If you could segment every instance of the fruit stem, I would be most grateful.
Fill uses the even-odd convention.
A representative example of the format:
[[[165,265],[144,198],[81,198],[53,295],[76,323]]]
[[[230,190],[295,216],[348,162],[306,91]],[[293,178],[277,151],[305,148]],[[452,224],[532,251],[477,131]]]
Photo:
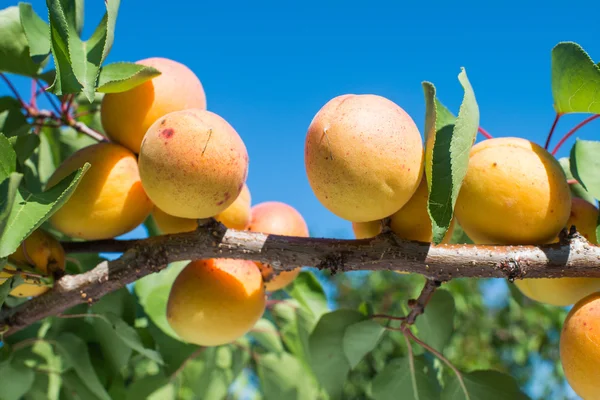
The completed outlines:
[[[554,149],[551,154],[555,155],[563,144],[577,131],[588,123],[600,117],[600,114],[595,114],[591,116],[582,121],[572,129],[564,135],[564,136],[559,142]]]
[[[486,130],[481,127],[478,127],[478,132],[482,134],[486,139],[491,139],[493,138]]]
[[[552,136],[559,120],[562,115],[563,114],[557,113],[556,114],[556,115],[550,130],[548,134],[544,148],[547,150],[549,146]]]

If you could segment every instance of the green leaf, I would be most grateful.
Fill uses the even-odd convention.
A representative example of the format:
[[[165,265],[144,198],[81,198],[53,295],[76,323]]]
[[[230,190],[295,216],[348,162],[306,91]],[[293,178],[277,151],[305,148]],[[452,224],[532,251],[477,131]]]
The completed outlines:
[[[561,114],[568,113],[600,113],[600,67],[594,63],[590,57],[581,46],[573,42],[561,42],[553,48],[551,56],[552,91],[554,102],[554,107],[557,113]]]
[[[162,388],[169,385],[169,378],[162,374],[147,376],[132,383],[127,389],[127,393],[126,400],[149,400],[153,398],[153,393],[158,392]],[[175,399],[175,396],[166,396],[162,395],[161,400]]]
[[[3,181],[8,177],[14,172],[16,172],[16,165],[17,156],[9,140],[0,132],[0,180]]]
[[[31,4],[19,2],[20,20],[28,43],[30,55],[34,62],[41,63],[46,60],[50,53],[50,26],[36,14]]]
[[[0,306],[3,305],[7,297],[12,290],[19,285],[24,282],[22,276],[16,275],[9,278],[0,285]]]
[[[18,173],[10,173],[12,174],[0,183],[0,239],[2,236],[5,228],[16,198],[19,185],[23,176]]]
[[[320,283],[314,275],[314,274],[308,271],[301,271],[294,281],[285,290],[301,305],[308,310],[314,315],[315,319],[319,319],[323,314],[328,312],[329,310],[325,293]]]
[[[289,351],[301,361],[308,368],[310,368],[310,363],[309,336],[317,322],[311,313],[304,308],[301,308],[296,300],[285,300],[275,305],[272,310],[272,314],[279,329],[282,340]]]
[[[27,38],[21,24],[20,18],[19,7],[12,6],[7,8],[0,10],[0,72],[8,72],[33,77],[37,76],[40,69],[40,65],[34,62],[30,54]]]
[[[166,374],[171,374],[177,370],[186,359],[199,349],[198,346],[185,343],[178,340],[164,333],[165,332],[151,321],[148,322],[148,330],[154,340],[159,351],[163,358],[165,364],[164,369]]]
[[[56,212],[70,197],[76,188],[82,177],[90,166],[87,162],[84,166],[66,177],[50,189],[41,193],[32,193],[28,190],[21,187],[17,193],[16,198],[7,222],[5,229],[0,238],[0,257],[4,257],[14,252],[23,240]]]
[[[429,190],[428,211],[431,219],[433,232],[433,242],[437,244],[441,243],[452,221],[455,203],[467,169],[469,158],[470,150],[476,137],[479,124],[479,110],[472,87],[463,68],[458,76],[460,82],[464,90],[464,95],[458,116],[455,120],[448,110],[437,100],[435,87],[430,82],[424,82],[423,86],[426,100],[426,137],[425,170]]]
[[[248,334],[249,336],[253,338],[261,345],[266,349],[271,352],[283,352],[283,346],[280,337],[280,333],[272,322],[262,317],[255,325],[252,329]]]
[[[278,400],[282,399],[291,400],[312,400],[318,398],[318,389],[309,378],[301,363],[294,357],[288,353],[283,352],[278,354],[270,353],[260,357],[258,361],[257,369],[260,385],[260,390],[266,400]]]
[[[409,358],[397,358],[388,362],[384,368],[374,379],[372,383],[372,395],[375,400],[396,400],[401,393],[402,400],[435,400],[439,399],[440,388],[435,373],[431,367],[427,365],[423,358],[420,356],[414,358],[414,372],[411,367]]]
[[[0,363],[0,387],[2,387],[1,396],[2,400],[17,400],[21,399],[23,395],[27,393],[33,384],[35,377],[34,371],[23,363],[16,359],[6,362]]]
[[[336,399],[341,397],[343,386],[346,380],[351,367],[344,350],[344,338],[345,332],[348,327],[365,319],[364,315],[354,310],[340,309],[323,315],[318,322],[309,339],[310,357],[310,363],[315,375],[321,384],[332,398]]]
[[[365,320],[351,325],[346,328],[343,338],[343,349],[351,368],[354,369],[367,353],[371,352],[377,345],[381,337],[385,330],[380,324],[370,319]]]
[[[100,382],[91,362],[86,343],[77,336],[70,333],[62,333],[56,340],[56,347],[58,352],[63,356],[66,361],[73,369],[77,375],[83,382],[90,391],[100,398],[110,400],[110,397]]]
[[[75,400],[101,400],[106,398],[100,393],[95,393],[89,389],[85,382],[84,378],[78,375],[76,371],[70,370],[61,375],[63,379],[63,385],[60,399]]]
[[[22,111],[20,104],[16,98],[8,96],[0,97],[0,133],[3,133],[7,137],[16,136],[29,130],[29,125]]]
[[[153,350],[144,347],[140,338],[136,330],[120,318],[113,314],[110,313],[105,315],[111,323],[115,331],[121,340],[129,347],[145,357],[161,365],[164,364],[161,355]]]
[[[106,65],[100,69],[97,92],[106,93],[115,93],[127,91],[161,74],[162,73],[153,67],[145,66],[140,64],[123,62],[119,62]]]
[[[462,375],[470,400],[502,400],[506,399],[517,400],[528,400],[529,398],[520,389],[518,384],[511,376],[492,370],[480,370]],[[456,375],[452,373],[449,376],[441,395],[441,400],[465,400],[465,395],[463,390]]]
[[[455,306],[453,297],[448,291],[441,289],[437,289],[428,303],[424,313],[418,317],[415,323],[418,330],[418,337],[423,341],[438,351],[442,351],[449,341],[454,331],[454,324]]]
[[[591,204],[595,204],[595,198],[579,183],[569,184],[571,191],[572,195],[583,199],[591,203]],[[558,160],[566,176],[566,180],[576,179],[571,172],[570,159],[569,157],[563,157]]]
[[[32,133],[30,134],[12,137],[9,139],[17,156],[18,161],[22,166],[33,153],[40,143],[40,139],[38,135]]]
[[[44,359],[46,362],[39,365],[49,371],[62,371],[62,360],[55,352],[52,345],[48,342],[44,341],[37,341],[32,348],[32,352],[38,355]],[[47,381],[45,397],[46,400],[58,400],[62,381],[61,375],[54,373],[47,374]]]
[[[573,175],[581,184],[585,190],[586,190],[597,199],[600,199],[600,174],[597,173],[600,169],[600,159],[598,156],[600,149],[600,142],[577,139],[571,150],[570,157],[570,168]]]

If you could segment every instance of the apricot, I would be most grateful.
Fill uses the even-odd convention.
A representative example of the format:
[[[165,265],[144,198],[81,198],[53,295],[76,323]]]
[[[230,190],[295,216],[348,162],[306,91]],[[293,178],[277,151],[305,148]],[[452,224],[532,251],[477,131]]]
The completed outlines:
[[[584,297],[590,294],[600,290],[600,278],[536,278],[517,280],[514,282],[520,291],[526,296],[536,301],[552,305],[561,306],[567,306],[575,303]],[[596,222],[598,218],[598,209],[592,204],[580,198],[573,197],[572,202],[570,218],[565,226],[568,230],[574,224],[578,231],[591,243],[597,244],[596,229]],[[558,242],[557,236],[553,242]]]
[[[206,97],[204,89],[198,77],[186,66],[176,61],[164,58],[156,57],[137,61],[137,64],[153,67],[160,71],[160,75],[144,83],[124,92],[116,93],[109,93],[104,96],[101,105],[101,121],[104,129],[112,140],[121,144],[134,152],[139,153],[143,137],[151,125],[159,118],[170,112],[194,108],[206,109]]]
[[[543,244],[553,240],[567,222],[571,207],[571,193],[564,173],[558,161],[547,151],[533,142],[520,138],[492,138],[481,142],[472,147],[467,171],[455,205],[455,216],[467,235],[477,244]]]
[[[247,333],[262,316],[266,306],[266,298],[261,274],[252,261],[227,259],[210,259],[190,262],[179,274],[172,285],[167,304],[167,320],[175,332],[185,341],[202,346],[216,346],[232,342]]]
[[[245,184],[240,194],[232,204],[226,209],[215,217],[215,218],[229,228],[233,229],[244,230],[249,226],[251,209],[251,195],[248,186]],[[170,215],[161,210],[157,207],[151,212],[155,222],[159,230],[164,234],[169,234],[183,232],[188,232],[197,229],[198,224],[196,219],[182,218]]]
[[[225,119],[210,111],[197,109],[171,112],[162,117],[151,126],[143,139],[138,161],[141,180],[148,195],[154,204],[165,212],[176,217],[196,219],[213,217],[228,208],[240,194],[246,181],[249,161],[246,146],[237,132]]]
[[[333,98],[322,107],[314,117],[308,129],[305,142],[305,166],[310,185],[318,200],[332,213],[351,222],[364,222],[382,219],[396,212],[406,204],[417,189],[423,173],[424,154],[421,134],[413,120],[403,109],[393,102],[381,96],[368,94],[360,95],[347,94]]]
[[[64,271],[66,266],[64,249],[58,240],[48,233],[41,229],[37,229],[30,234],[21,244],[17,250],[8,257],[7,264],[4,269],[0,273],[0,283],[4,283],[7,278],[14,276],[17,269],[17,265],[27,265],[35,270],[36,273],[42,276],[48,276],[58,271]],[[22,274],[25,283],[16,286],[9,294],[16,297],[34,297],[46,292],[50,288],[34,278],[27,277],[26,274]]]
[[[431,242],[433,238],[431,221],[428,212],[428,185],[424,176],[417,190],[407,203],[399,210],[390,216],[390,227],[395,234],[402,239],[426,242]],[[381,220],[375,221],[352,223],[354,234],[357,239],[370,238],[378,235],[381,231]],[[449,243],[452,237],[454,226],[454,219],[452,222],[442,242],[443,243]]]
[[[274,201],[268,201],[256,205],[252,207],[249,231],[270,234],[301,237],[309,237],[309,232],[308,227],[302,215],[294,208],[286,203]],[[272,266],[266,263],[256,262],[262,274],[265,285],[267,291],[275,291],[283,288],[290,284],[300,273],[301,268],[299,267],[289,271],[282,271],[275,275]]]
[[[47,185],[48,189],[89,161],[91,166],[82,178],[78,186],[69,199],[50,219],[53,226],[63,233],[72,237],[90,240],[111,238],[127,233],[142,223],[154,207],[142,186],[135,154],[121,145],[102,142],[80,149],[60,164],[48,181]]]
[[[596,292],[579,300],[569,312],[562,327],[560,342],[560,358],[566,379],[574,391],[584,399],[600,399],[600,387],[597,381],[600,371],[600,293]]]

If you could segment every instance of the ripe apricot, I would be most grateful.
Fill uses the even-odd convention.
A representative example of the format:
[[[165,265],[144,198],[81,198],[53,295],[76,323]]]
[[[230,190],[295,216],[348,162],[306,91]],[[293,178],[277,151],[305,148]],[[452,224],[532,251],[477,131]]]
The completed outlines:
[[[215,217],[215,218],[229,228],[233,229],[244,230],[249,226],[251,209],[251,196],[248,186],[245,184],[240,194],[232,204],[226,209]],[[155,222],[159,230],[164,234],[169,234],[183,232],[188,232],[197,229],[198,224],[196,219],[183,218],[170,215],[161,210],[157,207],[151,212]]]
[[[516,280],[514,282],[521,292],[528,297],[539,302],[559,306],[567,306],[575,303],[584,297],[590,294],[600,290],[600,278],[587,278],[536,278]],[[597,244],[596,231],[596,222],[598,218],[598,209],[590,203],[580,198],[573,197],[570,218],[565,226],[568,230],[574,224],[578,231],[591,243]],[[558,238],[553,241],[557,242]]]
[[[318,200],[335,215],[352,222],[365,222],[385,218],[402,208],[409,200],[416,190],[422,177],[424,154],[421,134],[411,117],[395,103],[381,96],[367,94],[363,95],[349,94],[333,98],[320,109],[309,126],[305,142],[305,165],[309,183]]]
[[[308,227],[303,217],[296,209],[289,205],[281,202],[273,201],[268,201],[256,205],[252,208],[250,225],[248,229],[253,232],[259,232],[267,234],[271,234],[302,237],[309,237],[309,232]],[[283,271],[275,275],[272,267],[268,264],[256,262],[256,265],[260,268],[265,284],[266,290],[271,291],[275,291],[283,288],[288,285],[297,277],[301,270],[299,267],[289,271]]]
[[[407,203],[399,210],[390,216],[390,227],[395,234],[402,239],[426,242],[431,242],[433,238],[431,221],[428,212],[428,187],[426,179],[423,178],[416,191]],[[368,222],[356,223],[352,223],[353,230],[356,238],[358,239],[374,237],[381,232],[381,222],[378,220]],[[442,242],[447,244],[451,240],[454,227],[454,220],[453,220]]]
[[[584,399],[600,399],[600,387],[597,380],[600,369],[600,293],[596,292],[578,301],[569,312],[562,327],[560,342],[560,358],[566,379],[574,391]]]
[[[48,181],[47,188],[51,187],[68,175],[88,162],[92,165],[81,180],[78,186],[69,199],[50,219],[55,228],[67,235],[88,240],[112,238],[127,233],[142,223],[152,210],[153,205],[142,186],[135,154],[123,146],[113,143],[98,143],[81,149],[74,153],[59,166]]]
[[[564,173],[558,161],[547,151],[533,142],[520,138],[491,138],[478,143],[471,150],[468,168],[455,207],[455,216],[466,233],[476,244],[540,244],[547,243],[554,239],[567,222],[571,207],[571,193]]]
[[[188,342],[203,346],[216,346],[232,342],[247,333],[261,317],[266,306],[266,298],[261,274],[252,261],[227,259],[210,259],[190,262],[179,274],[172,285],[167,304],[167,318],[170,325],[179,336]]]
[[[246,147],[240,136],[228,122],[218,115],[207,110],[191,109],[170,113],[160,118],[150,127],[143,140],[138,160],[141,180],[148,195],[155,205],[168,214],[179,217],[196,219],[216,216],[232,204],[239,195],[247,178],[249,160]]]
[[[103,127],[111,139],[123,145],[136,153],[139,153],[143,137],[150,126],[159,118],[170,112],[193,108],[206,109],[206,95],[200,80],[187,66],[170,59],[156,57],[141,60],[136,63],[152,67],[160,71],[160,75],[133,88],[124,92],[106,94],[103,98],[101,106],[101,119]]]
[[[16,251],[8,257],[8,262],[4,269],[0,273],[0,283],[4,283],[6,279],[14,275],[18,265],[27,265],[35,270],[36,273],[43,276],[48,276],[57,271],[64,271],[65,267],[65,252],[59,241],[51,235],[40,228],[34,231],[24,240]],[[49,287],[42,284],[34,278],[27,277],[26,274],[21,274],[26,282],[15,287],[10,293],[14,297],[24,297],[37,296],[47,291]]]

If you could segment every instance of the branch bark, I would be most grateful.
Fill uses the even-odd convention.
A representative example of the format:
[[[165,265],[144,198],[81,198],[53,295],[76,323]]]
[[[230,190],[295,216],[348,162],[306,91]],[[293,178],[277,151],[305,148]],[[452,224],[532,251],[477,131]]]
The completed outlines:
[[[169,263],[177,261],[214,258],[233,258],[267,262],[277,271],[291,270],[299,266],[307,266],[339,272],[357,270],[394,270],[421,274],[433,281],[443,282],[458,277],[483,278],[507,278],[511,281],[524,278],[600,277],[600,247],[591,244],[574,230],[562,235],[559,243],[540,246],[448,245],[433,246],[429,243],[402,240],[389,231],[371,239],[351,240],[294,237],[266,234],[228,229],[218,222],[212,221],[191,232],[151,237],[147,239],[126,241],[112,240],[64,243],[65,250],[70,253],[85,252],[124,252],[120,258],[100,264],[92,270],[82,274],[65,276],[57,280],[51,290],[17,307],[0,312],[0,329],[9,335],[45,317],[58,314],[80,303],[91,302],[144,276],[161,270]]]

